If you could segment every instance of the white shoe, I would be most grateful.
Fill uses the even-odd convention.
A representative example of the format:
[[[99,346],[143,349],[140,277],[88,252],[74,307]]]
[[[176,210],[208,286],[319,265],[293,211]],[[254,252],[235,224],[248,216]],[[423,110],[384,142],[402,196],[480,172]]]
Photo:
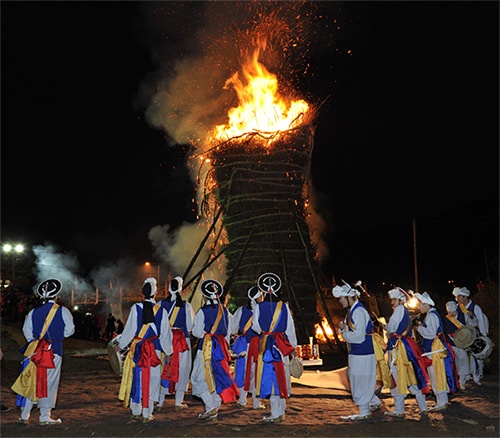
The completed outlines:
[[[380,402],[376,403],[377,404],[370,405],[370,412],[375,412],[377,410],[381,408],[382,404],[381,400]]]
[[[447,404],[439,406],[437,404],[433,406],[433,407],[429,409],[429,412],[437,412],[441,411],[446,410],[448,406]]]
[[[62,420],[60,418],[56,419],[49,418],[49,419],[45,421],[41,421],[39,422],[40,426],[44,426],[61,424],[62,422]]]
[[[385,414],[384,415],[396,418],[404,418],[404,413],[396,413],[392,411],[393,412],[387,411],[383,413]]]
[[[361,420],[369,418],[372,415],[368,414],[355,414],[347,416],[342,416],[340,417],[342,420],[351,421]]]
[[[197,418],[199,420],[212,420],[216,418],[217,418],[218,412],[215,408],[205,412],[203,414],[199,414]]]
[[[283,422],[283,416],[278,416],[280,417],[263,417],[262,421],[265,423],[279,423]]]

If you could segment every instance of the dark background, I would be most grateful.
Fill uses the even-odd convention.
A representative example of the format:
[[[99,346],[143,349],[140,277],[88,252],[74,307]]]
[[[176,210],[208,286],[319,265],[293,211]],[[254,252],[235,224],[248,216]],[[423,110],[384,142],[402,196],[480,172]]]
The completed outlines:
[[[420,283],[435,290],[450,292],[450,280],[473,289],[478,279],[498,278],[498,169],[498,84],[498,2],[317,2],[321,12],[337,19],[335,33],[310,49],[311,73],[298,86],[306,97],[322,103],[318,112],[311,174],[319,200],[318,209],[328,223],[324,236],[331,254],[323,265],[326,275],[352,282],[362,278],[373,289],[393,282],[410,288],[414,278],[414,245],[412,223],[415,218]],[[152,248],[146,233],[157,224],[169,224],[172,229],[195,219],[194,189],[184,163],[189,145],[167,146],[168,134],[149,125],[136,101],[140,84],[157,67],[150,52],[143,17],[147,11],[136,2],[1,2],[2,111],[2,242],[22,241],[28,246],[53,242],[66,251],[74,251],[85,272],[106,261],[130,256],[139,261],[151,258]],[[168,7],[179,2],[163,2]]]

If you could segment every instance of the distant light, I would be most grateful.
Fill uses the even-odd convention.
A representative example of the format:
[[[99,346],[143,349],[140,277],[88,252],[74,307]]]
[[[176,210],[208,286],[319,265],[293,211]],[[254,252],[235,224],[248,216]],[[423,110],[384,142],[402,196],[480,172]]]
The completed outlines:
[[[21,244],[15,244],[14,246],[11,244],[4,244],[2,248],[4,252],[10,253],[8,252],[15,251],[16,253],[20,253],[24,251],[24,246]]]
[[[418,301],[416,297],[411,297],[407,304],[409,308],[416,308],[418,305]]]
[[[77,311],[79,308],[76,304],[73,308],[74,311]]]

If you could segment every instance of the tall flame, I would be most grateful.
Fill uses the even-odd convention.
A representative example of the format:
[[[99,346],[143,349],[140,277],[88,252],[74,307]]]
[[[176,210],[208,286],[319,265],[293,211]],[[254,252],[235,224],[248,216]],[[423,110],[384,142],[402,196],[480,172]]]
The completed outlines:
[[[251,58],[242,67],[245,84],[240,78],[237,72],[226,81],[225,88],[231,85],[236,91],[239,101],[239,106],[231,108],[228,112],[229,121],[227,125],[216,125],[214,135],[215,139],[224,140],[254,132],[262,132],[273,133],[277,131],[288,130],[300,124],[301,116],[306,114],[309,109],[308,103],[303,100],[286,100],[278,94],[278,81],[276,76],[268,71],[258,60],[260,50],[256,49]]]

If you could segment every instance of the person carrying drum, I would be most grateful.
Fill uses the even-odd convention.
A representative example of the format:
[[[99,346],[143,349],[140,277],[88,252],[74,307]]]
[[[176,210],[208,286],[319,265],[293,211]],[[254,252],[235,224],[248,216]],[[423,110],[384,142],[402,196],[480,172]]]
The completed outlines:
[[[436,404],[429,409],[429,412],[437,412],[447,409],[448,405],[448,393],[458,391],[458,379],[454,371],[453,363],[455,360],[455,355],[451,346],[444,335],[444,328],[443,323],[436,309],[434,308],[435,304],[428,293],[414,293],[418,301],[419,311],[426,314],[424,321],[417,320],[417,330],[422,338],[422,348],[426,356],[430,361],[427,367],[427,371],[429,376],[433,392],[436,397]]]
[[[452,292],[455,297],[458,304],[458,308],[457,319],[463,324],[467,324],[466,319],[467,317],[474,322],[472,324],[476,323],[477,329],[480,333],[481,336],[487,337],[489,332],[489,320],[482,310],[480,306],[470,300],[470,291],[465,287],[455,287]],[[477,385],[481,385],[480,381],[483,377],[484,367],[484,361],[471,355],[470,359],[471,371],[474,381]]]
[[[389,367],[395,384],[390,390],[394,400],[394,410],[383,413],[388,416],[404,418],[405,398],[409,392],[415,396],[421,415],[428,415],[425,395],[430,391],[430,384],[427,372],[420,359],[422,351],[413,337],[412,323],[409,311],[404,305],[409,298],[409,294],[398,286],[388,292],[393,312],[386,326],[388,341],[387,346]]]
[[[56,297],[62,289],[62,282],[57,279],[50,279],[40,282],[34,293],[42,300],[42,304],[29,312],[23,324],[23,333],[28,342],[24,352],[23,367],[22,373],[11,388],[18,394],[16,404],[21,407],[21,415],[17,422],[21,424],[28,424],[32,408],[36,404],[40,412],[39,423],[42,426],[62,424],[62,419],[51,419],[51,410],[55,408],[60,381],[62,360],[62,340],[72,335],[75,330],[72,314],[67,308],[54,302]]]
[[[294,322],[292,314],[287,303],[278,298],[277,293],[281,287],[281,280],[279,276],[273,273],[263,273],[258,280],[258,287],[264,294],[264,299],[255,307],[253,316],[252,329],[260,335],[258,358],[256,375],[256,392],[258,397],[270,400],[270,415],[263,417],[262,422],[267,423],[280,423],[284,420],[286,407],[286,400],[291,394],[291,382],[289,366],[289,356],[296,357],[297,341]]]
[[[183,280],[180,276],[176,276],[168,285],[169,296],[159,302],[160,306],[165,309],[168,315],[172,333],[172,343],[173,349],[172,360],[168,363],[163,364],[164,368],[162,374],[159,400],[156,410],[159,411],[163,406],[166,395],[175,394],[175,409],[176,411],[189,407],[184,401],[185,392],[188,390],[189,379],[192,367],[191,341],[190,336],[194,320],[194,312],[191,303],[183,300],[181,295],[182,291]]]
[[[455,336],[458,330],[462,329],[465,326],[472,326],[472,322],[467,314],[465,319],[467,324],[464,324],[457,319],[458,309],[458,304],[454,301],[450,301],[446,303],[446,308],[447,314],[444,320],[444,330],[455,353],[455,363],[457,372],[459,379],[459,385],[460,389],[466,389],[466,383],[471,374],[471,369],[469,361],[469,355],[467,351],[455,344]]]
[[[118,398],[124,401],[124,407],[130,407],[133,420],[141,420],[145,423],[154,420],[153,414],[155,403],[159,402],[161,367],[161,353],[165,353],[167,363],[171,361],[172,349],[172,333],[167,312],[155,300],[157,289],[157,280],[151,277],[146,279],[142,288],[144,299],[142,303],[136,303],[132,306],[116,349],[118,351],[130,345],[129,350],[124,361],[122,379]]]
[[[247,403],[247,396],[248,392],[252,392],[253,409],[265,409],[255,390],[255,367],[257,360],[258,353],[259,335],[252,330],[253,312],[258,303],[263,301],[263,295],[257,286],[253,286],[247,291],[248,299],[247,304],[237,308],[232,318],[231,329],[231,335],[237,335],[237,336],[232,346],[232,350],[236,356],[234,370],[235,381],[238,387],[240,393],[239,400],[237,404],[238,408],[244,408]]]
[[[218,281],[211,279],[203,281],[200,286],[201,291],[206,300],[204,305],[196,312],[192,333],[199,340],[191,377],[192,394],[201,398],[205,406],[205,412],[198,415],[197,419],[211,421],[217,419],[219,409],[222,403],[235,402],[239,396],[239,392],[231,374],[229,364],[231,359],[229,354],[230,326],[231,315],[224,305],[220,301],[223,294],[223,287]]]

